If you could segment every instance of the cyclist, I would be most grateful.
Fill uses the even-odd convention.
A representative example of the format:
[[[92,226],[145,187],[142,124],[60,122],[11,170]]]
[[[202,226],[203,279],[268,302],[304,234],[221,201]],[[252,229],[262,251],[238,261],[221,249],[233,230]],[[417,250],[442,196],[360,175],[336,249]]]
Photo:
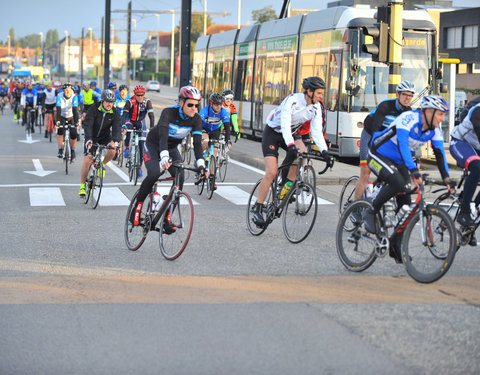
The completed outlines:
[[[80,96],[82,97],[83,101],[83,112],[82,117],[84,118],[90,107],[90,106],[94,104],[94,96],[95,96],[93,91],[90,87],[90,85],[88,81],[84,81],[82,85],[82,89],[80,92]]]
[[[9,102],[8,94],[9,96],[9,90],[4,81],[3,80],[0,84],[0,99],[3,103],[4,104],[8,104],[6,103]]]
[[[388,200],[407,189],[407,183],[411,180],[414,186],[419,187],[422,183],[422,178],[412,156],[412,151],[417,149],[430,140],[436,157],[437,165],[443,180],[451,192],[454,192],[454,186],[449,177],[448,167],[443,146],[443,136],[440,126],[448,109],[448,104],[441,96],[428,95],[423,98],[420,106],[421,110],[405,111],[395,119],[387,129],[374,133],[372,137],[371,145],[368,155],[368,165],[377,177],[387,183],[380,191],[373,202],[373,207],[366,210],[364,214],[365,228],[372,233],[376,233],[375,215]],[[410,205],[410,195],[397,195],[398,209],[404,204]],[[398,246],[394,246],[392,255],[397,261],[401,259],[398,250]]]
[[[42,111],[44,114],[49,114],[49,116],[53,116],[54,110],[56,106],[56,99],[55,90],[52,83],[48,82],[46,86],[46,88],[42,97],[42,101],[41,105],[42,107]],[[45,133],[44,137],[48,139],[48,128],[47,128],[49,121],[47,121],[46,124],[45,129]]]
[[[108,83],[108,89],[109,89],[116,94],[117,94],[117,83],[113,81],[112,81]]]
[[[470,205],[477,186],[480,180],[480,102],[469,110],[467,115],[458,126],[454,127],[451,133],[450,152],[457,162],[459,164],[470,172],[465,181],[459,215],[458,214],[457,220],[460,225],[464,227],[474,226],[474,221],[471,216]],[[480,203],[480,192],[475,199],[476,208]]]
[[[415,93],[415,88],[413,83],[407,80],[403,80],[396,87],[396,99],[387,99],[383,101],[377,106],[376,110],[371,112],[364,120],[364,128],[361,134],[360,145],[360,176],[355,187],[354,200],[360,199],[364,195],[367,183],[370,176],[370,169],[367,164],[369,146],[372,136],[375,132],[385,130],[401,113],[411,110],[410,104]],[[356,222],[361,219],[358,212],[354,212],[352,217]]]
[[[39,111],[43,119],[44,119],[44,113],[42,104],[45,90],[46,90],[45,81],[44,79],[40,79],[39,82],[39,84],[34,88],[36,92],[37,96],[37,102],[39,109]],[[36,116],[38,116],[38,112],[37,111]]]
[[[90,83],[90,88],[91,88],[93,92],[93,96],[94,102],[99,102],[101,99],[101,91],[97,86],[97,85],[96,81],[92,80]]]
[[[121,137],[121,117],[118,111],[114,106],[115,99],[115,94],[111,90],[107,89],[102,93],[100,102],[93,105],[89,110],[83,123],[85,134],[84,159],[81,168],[81,181],[80,188],[78,193],[80,197],[86,196],[85,184],[92,159],[96,151],[94,146],[92,147],[93,143],[96,143],[113,147],[117,147]],[[102,162],[104,166],[113,159],[116,153],[115,150],[108,150],[106,153]]]
[[[210,104],[202,109],[199,114],[203,122],[202,149],[205,151],[208,145],[209,140],[219,140],[221,131],[221,125],[223,124],[225,131],[225,139],[229,148],[231,148],[230,135],[230,118],[227,111],[222,106],[223,98],[221,94],[217,93],[212,93],[209,98],[209,102]],[[214,156],[216,157],[218,148],[214,147]],[[214,186],[215,191],[218,186]],[[214,173],[213,169],[210,173]]]
[[[304,93],[294,93],[286,97],[279,106],[269,113],[262,138],[262,147],[265,163],[265,175],[260,183],[258,195],[253,214],[253,221],[257,226],[262,227],[266,224],[262,212],[262,207],[273,180],[278,172],[278,147],[287,150],[288,164],[292,163],[297,157],[297,148],[292,134],[307,121],[311,119],[311,133],[317,146],[328,164],[332,166],[333,160],[328,153],[328,149],[322,132],[323,128],[322,106],[319,101],[323,98],[325,83],[321,78],[315,76],[304,79],[302,83]],[[284,184],[284,189],[288,189],[296,174],[296,168],[290,168],[288,175],[289,180]]]
[[[17,86],[13,89],[12,95],[12,99],[14,108],[14,120],[19,120],[20,113],[19,108],[23,91],[24,89],[24,83],[22,82],[18,82]]]
[[[145,94],[146,90],[144,86],[139,85],[134,88],[134,98],[129,99],[125,104],[122,116],[122,124],[125,124],[123,128],[134,129],[142,129],[146,131],[146,116],[148,115],[150,121],[149,128],[151,130],[154,126],[154,113],[152,103],[150,99],[145,98]],[[145,133],[143,133],[139,140],[140,162],[140,167],[138,171],[138,177],[142,177],[143,173],[141,167],[143,160],[143,147],[145,140]],[[128,159],[129,155],[130,133],[126,133],[125,144],[124,157]]]
[[[37,96],[32,84],[30,80],[26,82],[26,87],[23,89],[21,97],[21,101],[20,103],[23,110],[22,126],[26,124],[27,111],[27,107],[36,109],[37,107]],[[33,134],[34,132],[34,128],[33,126],[31,130]],[[27,126],[31,126],[31,124],[27,124]]]
[[[73,94],[73,85],[70,83],[65,83],[62,87],[63,91],[58,94],[56,98],[56,123],[59,125],[64,125],[66,121],[76,126],[74,127],[70,128],[71,161],[75,160],[76,156],[75,151],[78,135],[76,127],[79,121],[78,104],[78,97]],[[59,158],[63,158],[63,150],[64,128],[57,128],[57,143],[59,148],[57,156]]]
[[[180,190],[183,188],[184,178],[184,171],[173,166],[172,163],[183,160],[177,147],[186,136],[192,134],[197,167],[202,170],[202,175],[205,174],[205,164],[202,153],[202,121],[197,112],[201,96],[200,91],[196,88],[192,86],[185,86],[180,89],[179,96],[179,104],[175,106],[165,108],[162,112],[159,120],[156,126],[149,132],[145,145],[145,163],[147,171],[147,175],[140,186],[136,204],[136,208],[131,219],[134,225],[139,225],[139,216],[145,199],[151,191],[154,184],[165,169],[174,177],[179,173]],[[176,228],[169,223],[169,213],[163,228],[165,233],[170,234],[174,232]]]
[[[233,102],[234,96],[234,92],[228,89],[223,91],[222,95],[223,99],[222,106],[227,112],[230,118],[230,121],[233,128],[233,134],[238,140],[241,136],[241,133],[239,132],[238,121],[238,114],[236,106]]]
[[[120,115],[123,115],[124,108],[128,100],[131,99],[131,95],[128,92],[128,86],[123,84],[119,87],[118,93],[117,91],[116,96],[115,106],[119,111]]]
[[[60,94],[63,90],[62,87],[62,83],[59,81],[55,81],[54,84],[55,92],[56,90],[56,95]]]

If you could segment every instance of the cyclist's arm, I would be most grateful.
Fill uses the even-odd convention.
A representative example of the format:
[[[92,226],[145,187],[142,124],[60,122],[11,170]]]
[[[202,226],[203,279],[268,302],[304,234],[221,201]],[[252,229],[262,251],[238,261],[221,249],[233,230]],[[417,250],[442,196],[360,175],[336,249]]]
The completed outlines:
[[[281,129],[282,135],[287,147],[294,145],[294,141],[292,133],[291,122],[292,112],[292,108],[295,103],[295,99],[294,95],[290,95],[286,100],[285,106],[284,104],[280,117],[281,119]]]
[[[196,162],[197,167],[205,167],[205,163],[203,158],[202,139],[202,120],[199,116],[195,116],[194,120],[194,124],[192,128],[192,134],[194,151]]]
[[[115,142],[120,142],[121,138],[121,117],[119,111],[115,108],[113,109],[114,113],[113,121],[111,130],[112,136],[112,140]]]
[[[373,115],[371,119],[371,126],[372,134],[375,132],[379,131],[382,127],[382,125],[388,112],[388,101],[382,101],[378,106]]]
[[[60,96],[62,94],[58,94],[56,98],[56,108],[55,115],[56,113],[55,121],[58,122],[60,121],[61,111],[61,104],[62,104]]]
[[[319,149],[321,153],[328,151],[328,147],[325,140],[323,132],[323,117],[321,112],[322,108],[320,106],[320,112],[318,110],[316,115],[310,122],[310,130],[311,136],[314,140],[315,143]]]
[[[227,111],[222,107],[220,112],[224,126],[225,132],[225,139],[228,143],[230,140],[231,127],[230,118]]]
[[[478,107],[474,109],[471,114],[470,120],[473,126],[473,129],[480,143],[480,107]]]
[[[238,114],[236,113],[232,113],[230,117],[233,128],[236,133],[240,132],[239,131],[238,122]]]
[[[443,136],[442,139],[438,140],[432,139],[431,143],[436,160],[437,166],[439,170],[443,180],[444,180],[449,177],[449,172],[448,165],[443,145]]]
[[[125,105],[124,108],[121,120],[122,125],[126,123],[127,116],[131,115],[130,114],[131,104],[132,103],[128,100]]]
[[[418,169],[412,157],[412,153],[409,147],[409,131],[398,126],[397,125],[396,133],[398,144],[398,148],[401,156],[404,162],[410,173],[414,172],[418,172]]]
[[[93,128],[95,109],[96,111],[96,105],[91,105],[87,113],[83,122],[84,134],[85,142],[89,140],[92,140]]]
[[[169,123],[171,122],[170,117],[170,112],[167,107],[167,109],[162,111],[160,118],[157,124],[157,127],[152,130],[154,131],[158,131],[159,141],[159,146],[161,157],[163,152],[168,152]]]
[[[147,103],[147,112],[150,122],[150,128],[151,130],[154,126],[155,125],[154,120],[154,112],[151,100],[148,100]]]
[[[78,103],[78,99],[75,95],[72,101],[72,110],[73,114],[74,124],[77,125],[79,120]]]
[[[22,92],[21,96],[20,103],[21,106],[25,106],[26,104],[26,95]]]

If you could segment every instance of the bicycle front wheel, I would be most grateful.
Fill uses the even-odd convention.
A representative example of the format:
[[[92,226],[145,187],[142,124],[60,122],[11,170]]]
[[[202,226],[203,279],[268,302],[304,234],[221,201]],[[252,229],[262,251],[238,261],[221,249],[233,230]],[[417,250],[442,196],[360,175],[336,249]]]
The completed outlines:
[[[283,199],[288,199],[283,212],[283,228],[286,238],[293,243],[299,243],[306,239],[313,227],[317,216],[317,197],[315,191],[311,185],[307,183],[299,181],[291,192]]]
[[[354,211],[362,215],[365,210],[372,206],[370,202],[363,199],[361,199],[354,202],[345,209],[341,216],[336,229],[336,243],[337,253],[343,265],[350,271],[359,272],[363,271],[370,267],[376,260],[375,252],[375,248],[377,240],[375,235],[368,232],[363,225],[363,220],[352,226],[350,218]]]
[[[224,183],[228,166],[228,153],[227,155],[226,150],[225,148],[218,151],[222,153],[221,158],[222,158],[220,162],[219,160],[218,168],[219,180]]]
[[[430,205],[422,212],[416,212],[406,227],[402,242],[402,258],[408,274],[415,280],[422,283],[431,283],[439,279],[444,276],[450,267],[454,259],[456,251],[456,230],[452,219],[443,209],[437,206]]]
[[[162,255],[168,260],[175,260],[183,253],[189,241],[192,232],[194,219],[194,210],[192,201],[190,197],[186,192],[178,191],[175,198],[173,199],[168,208],[163,214],[159,222],[161,226],[159,233],[159,244]]]
[[[345,182],[342,188],[339,200],[339,214],[341,215],[348,205],[354,201],[355,199],[354,197],[356,184],[359,178],[358,176],[352,176]]]
[[[100,165],[97,170],[95,168],[92,180],[91,204],[92,209],[96,209],[99,203],[103,185],[103,182],[104,168],[101,162],[100,161]]]
[[[138,179],[139,169],[141,167],[140,160],[140,152],[138,148],[139,147],[135,147],[134,170],[133,174],[134,184],[136,187]]]
[[[211,161],[209,165],[209,170],[211,171],[213,170],[206,183],[207,183],[207,198],[210,199],[213,197],[213,193],[215,189],[216,171],[216,166],[215,159],[212,155],[211,157]]]
[[[68,172],[70,160],[71,155],[70,148],[69,140],[68,139],[65,141],[64,148],[64,153],[65,171],[68,176]]]
[[[246,217],[247,223],[247,227],[250,233],[255,236],[261,235],[267,228],[268,224],[263,227],[257,226],[253,221],[253,216],[255,205],[257,201],[258,192],[260,184],[263,179],[260,179],[253,188],[248,200]],[[269,191],[262,208],[262,215],[265,217],[263,218],[268,220],[268,218],[264,216],[268,215],[267,208],[273,206],[274,192],[273,184],[269,187]]]
[[[301,174],[302,181],[303,181],[311,185],[316,192],[316,180],[315,171],[312,165],[311,164],[307,164],[302,167]]]
[[[202,194],[204,188],[205,180],[200,174],[201,173],[196,173],[195,176],[195,183],[197,191],[197,194],[200,195]]]
[[[133,197],[127,210],[127,214],[125,219],[124,234],[125,241],[126,245],[129,250],[135,251],[141,247],[144,242],[147,235],[149,231],[150,222],[146,220],[148,213],[148,208],[151,207],[151,193],[147,198],[144,203],[141,210],[139,220],[139,225],[135,226],[133,224],[134,216],[136,208],[137,198],[139,191],[138,189]]]

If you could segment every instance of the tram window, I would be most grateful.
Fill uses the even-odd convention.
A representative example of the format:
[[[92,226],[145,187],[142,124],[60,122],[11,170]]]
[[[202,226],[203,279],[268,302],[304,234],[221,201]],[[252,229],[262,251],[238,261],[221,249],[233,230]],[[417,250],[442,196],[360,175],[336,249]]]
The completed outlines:
[[[312,53],[309,54],[303,54],[301,58],[300,79],[301,82],[304,79],[304,78],[309,77],[314,75],[314,63],[315,55]],[[299,92],[302,91],[301,84],[299,81]]]
[[[234,82],[234,94],[236,99],[242,101],[247,101],[251,100],[252,77],[253,65],[253,58],[248,60],[237,60],[235,65]]]
[[[339,90],[340,76],[340,72],[341,52],[332,52],[330,55],[329,76],[328,79],[328,87],[326,101],[325,101],[327,109],[334,111],[337,109],[338,96]]]
[[[326,81],[327,72],[328,64],[327,53],[322,53],[320,54],[316,54],[315,59],[314,69],[314,73],[313,75],[321,78]]]
[[[272,104],[276,105],[280,104],[283,97],[284,87],[284,82],[282,79],[282,67],[283,57],[277,57],[274,61],[274,68],[273,85],[274,89],[273,93]]]
[[[267,104],[273,104],[274,96],[274,68],[275,62],[274,58],[269,57],[271,58],[267,58],[265,68],[265,80],[264,99],[264,103]]]

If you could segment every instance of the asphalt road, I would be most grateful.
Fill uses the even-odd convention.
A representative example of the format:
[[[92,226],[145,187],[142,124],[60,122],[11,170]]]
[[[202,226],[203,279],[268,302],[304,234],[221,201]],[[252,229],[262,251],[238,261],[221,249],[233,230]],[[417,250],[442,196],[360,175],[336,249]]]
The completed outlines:
[[[197,194],[189,178],[185,189],[195,201],[195,221],[193,235],[184,254],[174,263],[163,259],[159,251],[157,232],[150,233],[144,245],[136,252],[127,251],[123,237],[123,223],[128,202],[137,188],[126,182],[121,170],[107,166],[105,199],[95,211],[78,199],[80,159],[73,163],[68,177],[56,155],[56,147],[37,134],[26,144],[23,128],[13,122],[8,112],[0,118],[3,137],[0,152],[0,188],[2,207],[0,234],[0,374],[278,374],[480,374],[480,248],[462,247],[447,275],[435,284],[421,285],[409,278],[402,265],[397,265],[389,258],[380,259],[364,273],[353,274],[344,269],[337,257],[334,238],[337,220],[338,185],[321,185],[317,191],[321,201],[314,230],[302,244],[294,245],[286,241],[279,219],[262,235],[254,238],[247,231],[245,221],[245,197],[262,173],[239,161],[230,163],[227,178],[211,200]],[[173,104],[170,95],[153,93],[157,117],[162,106]]]

